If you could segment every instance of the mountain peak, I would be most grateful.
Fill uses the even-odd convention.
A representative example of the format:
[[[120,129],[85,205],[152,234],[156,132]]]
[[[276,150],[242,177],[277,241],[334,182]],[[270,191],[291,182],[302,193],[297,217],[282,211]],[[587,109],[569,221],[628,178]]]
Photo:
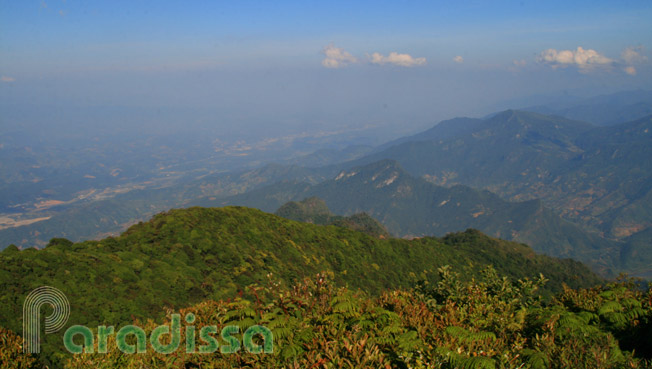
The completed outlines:
[[[498,113],[491,117],[489,120],[519,121],[536,119],[539,120],[548,120],[549,117],[544,115],[527,111],[518,110],[512,109],[508,109]]]
[[[325,201],[317,197],[310,197],[298,202],[291,201],[281,206],[274,214],[287,219],[321,225],[333,225],[361,232],[379,238],[386,238],[391,236],[384,226],[366,213],[357,213],[346,217],[333,214],[327,206]]]
[[[510,109],[499,113],[488,119],[484,128],[493,134],[503,137],[513,137],[521,139],[527,136],[531,139],[552,141],[557,142],[565,142],[569,144],[578,136],[595,127],[589,123],[571,120],[563,117],[546,115],[527,111],[515,110]]]
[[[314,219],[325,218],[329,218],[334,215],[329,209],[325,201],[317,197],[310,197],[298,202],[291,201],[280,207],[275,213],[277,215],[289,219],[313,223],[318,223],[320,222]]]

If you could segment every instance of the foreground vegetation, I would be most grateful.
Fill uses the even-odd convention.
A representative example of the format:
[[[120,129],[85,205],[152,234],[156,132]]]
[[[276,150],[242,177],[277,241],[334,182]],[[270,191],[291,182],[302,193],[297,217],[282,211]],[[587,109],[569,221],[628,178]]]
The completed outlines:
[[[652,291],[643,292],[634,282],[624,280],[601,287],[575,290],[567,288],[550,301],[543,301],[538,291],[546,282],[545,278],[515,280],[499,276],[491,266],[484,269],[477,278],[465,281],[449,267],[439,268],[440,281],[434,284],[420,283],[413,288],[387,291],[376,297],[334,285],[330,274],[321,274],[288,287],[271,278],[265,287],[249,287],[251,299],[237,298],[233,300],[206,301],[180,311],[182,316],[192,312],[196,317],[194,327],[237,325],[243,330],[256,324],[268,327],[274,334],[273,353],[248,353],[243,349],[233,354],[213,353],[209,354],[187,353],[184,344],[186,337],[182,328],[181,347],[173,354],[157,354],[149,347],[147,353],[126,355],[116,349],[114,340],[109,339],[108,354],[84,354],[68,357],[65,368],[228,368],[237,367],[260,368],[577,368],[652,368]],[[19,363],[38,365],[35,359],[21,355],[18,337],[2,330],[0,359],[17,358]],[[149,333],[157,324],[149,322],[135,322]]]

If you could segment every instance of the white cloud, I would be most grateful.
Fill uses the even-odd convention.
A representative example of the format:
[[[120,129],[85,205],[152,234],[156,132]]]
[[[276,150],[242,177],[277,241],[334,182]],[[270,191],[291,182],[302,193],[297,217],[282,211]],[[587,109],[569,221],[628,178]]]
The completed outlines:
[[[322,52],[326,57],[322,60],[322,65],[327,68],[338,68],[343,67],[351,63],[355,63],[358,61],[354,56],[340,48],[336,47],[332,44],[330,44],[323,49]]]
[[[400,54],[395,52],[391,52],[388,56],[384,56],[381,54],[376,52],[371,55],[370,60],[371,63],[380,65],[389,64],[406,67],[410,67],[422,65],[426,65],[426,58],[422,57],[418,58],[415,58],[408,54]]]
[[[408,54],[400,54],[396,52],[391,52],[386,56],[376,52],[371,55],[367,54],[370,63],[379,65],[383,65],[387,64],[406,67],[410,67],[424,65],[426,64],[426,58],[423,57],[415,58]],[[339,68],[359,62],[357,58],[346,51],[331,44],[323,48],[322,52],[325,56],[322,61],[322,65],[327,68]],[[461,63],[463,60],[461,56],[457,56],[454,60]]]
[[[458,55],[453,58],[453,61],[457,63],[463,63],[464,61],[463,57]]]
[[[2,75],[4,76],[2,76],[0,77],[0,81],[6,83],[10,83],[15,81],[15,79],[11,77]]]
[[[548,64],[555,68],[561,67],[576,66],[582,71],[587,71],[597,67],[604,67],[612,65],[614,62],[613,60],[604,56],[592,49],[585,49],[579,46],[576,50],[562,50],[550,49],[543,51],[539,56],[537,61]]]
[[[629,46],[622,52],[621,57],[626,64],[630,65],[647,61],[647,57],[642,54],[643,50],[643,46]]]
[[[628,66],[623,69],[625,72],[626,73],[633,76],[636,75],[637,71],[635,67],[631,66]]]
[[[538,61],[549,65],[553,68],[561,68],[570,66],[574,66],[578,68],[580,72],[587,72],[600,67],[604,68],[611,67],[621,68],[626,73],[633,76],[637,74],[637,70],[636,65],[645,63],[649,60],[643,53],[645,49],[641,46],[629,46],[622,51],[619,59],[612,59],[605,56],[592,49],[584,49],[578,46],[577,50],[563,50],[549,49],[540,53],[538,57]],[[513,63],[518,66],[517,61]]]

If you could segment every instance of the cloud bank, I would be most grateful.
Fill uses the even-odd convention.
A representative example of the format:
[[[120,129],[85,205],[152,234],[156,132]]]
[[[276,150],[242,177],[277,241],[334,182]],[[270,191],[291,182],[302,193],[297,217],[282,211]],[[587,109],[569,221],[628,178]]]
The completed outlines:
[[[332,44],[330,44],[323,49],[322,52],[326,57],[322,60],[322,65],[327,68],[340,68],[345,66],[351,63],[355,63],[358,61],[354,56],[340,48],[336,47]]]
[[[580,46],[575,50],[564,50],[548,49],[539,54],[538,61],[549,65],[553,68],[562,68],[570,66],[574,66],[585,72],[595,68],[611,66],[615,61],[603,55],[592,49],[585,49]]]
[[[425,65],[426,63],[426,58],[422,57],[416,58],[408,54],[402,54],[395,52],[390,52],[389,55],[385,56],[375,51],[373,54],[367,56],[369,63],[379,65],[391,65],[405,67],[411,67]],[[337,47],[332,44],[330,44],[322,49],[322,54],[325,56],[321,63],[323,67],[334,69],[341,68],[352,64],[359,63],[358,58],[341,48]],[[457,56],[454,61],[461,63],[463,60],[461,56]]]
[[[537,59],[540,63],[549,64],[553,69],[572,66],[577,67],[579,71],[584,73],[599,68],[607,68],[614,67],[621,68],[627,74],[633,76],[637,74],[636,66],[647,62],[648,58],[643,54],[644,50],[642,46],[629,46],[622,51],[619,59],[612,59],[605,56],[592,49],[584,49],[578,46],[577,50],[563,50],[549,49],[540,53]]]
[[[423,57],[415,58],[408,54],[400,54],[396,52],[390,52],[389,56],[384,56],[378,52],[374,52],[370,57],[370,61],[372,64],[383,65],[387,64],[405,67],[411,67],[425,65],[426,63],[426,58]]]

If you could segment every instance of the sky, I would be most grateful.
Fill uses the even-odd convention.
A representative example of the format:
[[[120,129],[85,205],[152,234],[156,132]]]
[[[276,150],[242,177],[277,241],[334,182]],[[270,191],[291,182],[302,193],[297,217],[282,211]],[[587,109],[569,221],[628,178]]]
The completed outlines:
[[[489,114],[493,108],[524,97],[568,94],[584,96],[652,87],[652,1],[634,1],[308,1],[152,1],[0,0],[0,100],[5,114],[0,115],[0,124],[7,125],[17,116],[10,109],[43,113],[29,116],[43,122],[52,112],[101,107],[179,109],[169,117],[169,124],[187,124],[183,111],[199,112],[191,119],[224,126],[306,129],[327,126],[337,127],[376,124],[393,127],[396,132],[408,132],[454,116]],[[99,124],[118,124],[106,117],[90,117]],[[66,113],[50,123],[65,125]]]

